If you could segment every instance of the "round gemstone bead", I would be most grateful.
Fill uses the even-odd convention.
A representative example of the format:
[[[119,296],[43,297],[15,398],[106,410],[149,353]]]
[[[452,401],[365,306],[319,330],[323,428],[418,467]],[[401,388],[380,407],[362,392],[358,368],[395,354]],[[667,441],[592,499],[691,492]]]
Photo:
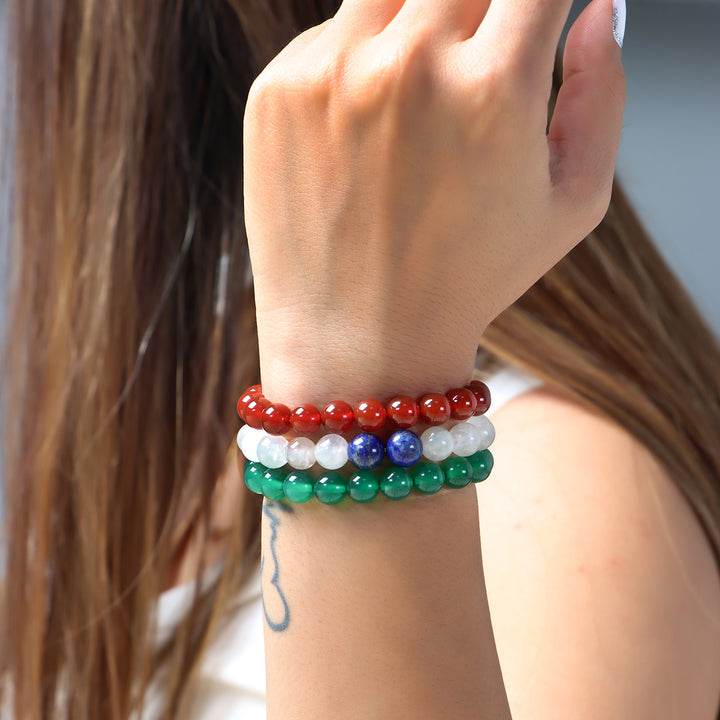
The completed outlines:
[[[457,455],[464,457],[468,457],[479,450],[483,439],[482,433],[475,425],[468,422],[462,422],[450,429],[450,433],[453,439],[454,444],[454,448],[453,452]]]
[[[426,423],[430,425],[440,425],[448,421],[451,415],[451,408],[450,403],[446,396],[440,393],[430,393],[421,397],[418,402],[420,418]]]
[[[445,475],[445,484],[450,487],[455,488],[461,488],[469,484],[473,476],[472,466],[468,459],[462,457],[454,456],[442,461],[441,466]]]
[[[413,484],[413,479],[411,473],[405,468],[401,467],[387,468],[382,474],[380,481],[380,491],[387,497],[391,499],[401,499],[408,496],[412,490]]]
[[[284,435],[292,428],[290,407],[281,403],[272,403],[266,408],[262,414],[262,426],[265,431],[272,435]]]
[[[306,470],[312,467],[315,463],[315,445],[308,437],[298,437],[289,442],[287,449],[287,462],[293,469],[300,470]]]
[[[363,470],[370,470],[377,467],[383,460],[385,453],[384,445],[381,439],[374,435],[366,433],[360,433],[348,443],[347,452],[349,460],[357,467]]]
[[[439,462],[449,457],[454,452],[454,442],[452,434],[446,428],[436,427],[432,427],[425,430],[421,436],[421,440],[423,447],[423,454],[429,460],[435,462]]]
[[[480,482],[484,480],[489,476],[494,464],[494,459],[489,449],[485,449],[476,453],[468,458],[473,470],[473,475],[472,482]]]
[[[311,435],[319,431],[322,425],[322,417],[318,408],[310,404],[306,404],[297,407],[291,412],[291,419],[292,428],[298,435]]]
[[[288,443],[287,439],[281,436],[276,436],[264,434],[257,447],[257,455],[259,462],[271,469],[280,468],[287,463],[287,451]]]
[[[245,435],[253,429],[245,423],[238,432],[236,436],[236,440],[238,448],[242,448],[242,442]]]
[[[283,499],[285,495],[283,487],[283,483],[285,478],[285,474],[280,468],[267,468],[261,477],[262,492],[268,499],[277,500]]]
[[[237,411],[240,418],[245,422],[245,410],[248,403],[257,396],[262,395],[262,390],[260,385],[252,385],[239,399],[237,405]]]
[[[415,488],[421,493],[428,495],[436,493],[443,487],[445,480],[444,472],[440,466],[433,462],[420,462],[412,468],[412,475]]]
[[[347,432],[352,428],[355,421],[354,413],[352,408],[347,402],[341,401],[335,401],[328,404],[322,412],[322,421],[326,428],[333,433],[343,433]]]
[[[489,388],[484,382],[477,380],[473,380],[466,387],[476,396],[477,406],[474,415],[478,416],[484,414],[489,409],[491,402],[491,396]]]
[[[315,459],[322,467],[328,470],[336,470],[344,466],[348,460],[348,443],[341,435],[335,434],[329,434],[322,437],[317,443],[315,447]]]
[[[398,430],[388,438],[386,446],[386,452],[388,457],[393,464],[402,467],[409,467],[417,463],[423,455],[423,446],[420,437],[415,433],[409,430]]]
[[[417,423],[419,416],[419,410],[417,402],[412,398],[408,396],[397,396],[388,402],[386,411],[388,419],[397,427],[402,428],[408,428],[413,426]]]
[[[479,429],[482,437],[481,443],[478,449],[479,450],[487,449],[494,442],[495,436],[495,429],[493,424],[486,415],[472,417],[468,422],[472,424]]]
[[[283,488],[286,498],[291,501],[297,503],[303,503],[308,501],[313,498],[313,493],[314,479],[306,470],[296,470],[287,475],[283,483]]]
[[[342,501],[346,494],[346,487],[344,479],[339,473],[333,472],[323,473],[315,482],[313,490],[316,497],[319,501],[325,504],[336,504]]]
[[[473,415],[477,407],[477,401],[474,394],[468,388],[457,388],[447,391],[446,396],[451,406],[451,417],[460,420],[466,420]]]
[[[262,416],[264,412],[271,404],[269,400],[262,395],[258,395],[251,399],[245,406],[244,418],[247,424],[256,429],[262,429]]]
[[[375,399],[370,399],[360,402],[355,409],[355,418],[359,428],[363,431],[368,432],[374,432],[380,430],[385,424],[387,417],[387,412],[383,403]]]
[[[244,471],[244,478],[246,486],[253,492],[257,494],[262,494],[262,477],[266,469],[264,466],[257,462],[249,462],[245,464]]]
[[[242,436],[240,448],[242,454],[248,461],[255,462],[259,460],[257,452],[259,443],[266,435],[262,430],[246,426],[248,429]]]
[[[347,484],[347,494],[353,500],[360,503],[366,503],[371,501],[379,494],[379,483],[374,473],[368,470],[360,470],[349,478]]]

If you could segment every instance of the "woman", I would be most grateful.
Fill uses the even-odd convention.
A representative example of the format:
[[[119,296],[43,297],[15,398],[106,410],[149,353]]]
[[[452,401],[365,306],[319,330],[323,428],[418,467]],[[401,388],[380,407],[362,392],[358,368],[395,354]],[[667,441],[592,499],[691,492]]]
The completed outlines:
[[[13,285],[4,387],[7,554],[2,649],[7,713],[27,718],[234,717],[302,718],[591,718],[717,716],[720,663],[719,349],[686,295],[650,244],[612,177],[621,124],[624,89],[617,24],[609,0],[593,0],[566,40],[564,83],[551,65],[569,3],[361,0],[272,3],[228,0],[107,4],[94,0],[10,0],[12,51],[16,64]],[[492,392],[500,375],[488,362],[518,367],[542,381],[495,410],[495,467],[488,481],[427,498],[348,509],[263,502],[243,485],[244,460],[232,449],[238,426],[234,403],[245,388],[262,379],[264,395],[291,404],[451,387],[469,381],[479,345],[479,367]],[[232,690],[253,667],[232,662],[252,641],[234,623],[260,582],[261,521],[264,643],[268,698]],[[196,591],[175,626],[167,602],[188,581]],[[255,636],[255,671],[264,660]],[[548,95],[553,116],[545,135]]]

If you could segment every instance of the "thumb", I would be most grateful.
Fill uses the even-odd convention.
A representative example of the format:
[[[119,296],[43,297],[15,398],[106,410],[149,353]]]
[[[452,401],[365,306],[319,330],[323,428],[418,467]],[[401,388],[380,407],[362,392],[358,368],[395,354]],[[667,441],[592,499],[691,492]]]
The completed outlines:
[[[594,224],[588,231],[600,222],[607,209],[620,139],[626,91],[625,76],[621,61],[621,44],[625,21],[625,0],[592,0],[570,29],[565,46],[563,64],[563,79],[548,132],[551,177],[556,190],[563,200],[570,203],[573,211],[591,215]]]

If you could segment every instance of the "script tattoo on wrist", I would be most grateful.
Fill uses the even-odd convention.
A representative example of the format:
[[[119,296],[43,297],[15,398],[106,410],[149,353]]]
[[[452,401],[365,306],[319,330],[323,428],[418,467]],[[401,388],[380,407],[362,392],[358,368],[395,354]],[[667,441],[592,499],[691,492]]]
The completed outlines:
[[[272,561],[272,574],[269,581],[269,586],[274,589],[267,591],[279,598],[283,608],[283,614],[281,619],[271,619],[266,602],[266,585],[262,584],[262,601],[265,618],[268,625],[271,630],[278,633],[287,630],[290,622],[290,609],[285,595],[280,586],[280,571],[276,548],[277,532],[281,522],[280,513],[292,514],[295,512],[290,505],[280,502],[270,501],[266,499],[263,505],[263,512],[268,519],[271,532],[269,544]],[[261,574],[264,574],[265,556],[264,553],[261,560]],[[278,605],[274,601],[273,606]],[[270,602],[270,595],[267,600]]]

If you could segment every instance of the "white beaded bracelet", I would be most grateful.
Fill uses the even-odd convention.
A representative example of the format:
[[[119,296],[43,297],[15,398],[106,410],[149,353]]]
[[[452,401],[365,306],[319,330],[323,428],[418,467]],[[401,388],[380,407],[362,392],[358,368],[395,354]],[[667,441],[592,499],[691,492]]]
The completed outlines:
[[[244,425],[237,434],[237,444],[244,457],[251,462],[259,462],[269,468],[280,468],[287,464],[295,470],[307,470],[316,463],[326,470],[337,470],[349,463],[348,442],[342,435],[331,433],[324,436],[316,443],[306,437],[297,437],[289,441],[283,436],[271,435],[264,430]],[[439,462],[453,455],[468,457],[479,451],[489,448],[495,437],[495,430],[491,421],[483,414],[459,423],[449,429],[437,426],[426,429],[420,437],[422,444],[424,457],[434,462]]]
[[[438,426],[428,428],[420,435],[423,445],[423,454],[429,461],[440,462],[453,454],[468,457],[481,450],[489,448],[495,438],[495,430],[493,424],[485,415],[472,417],[455,425],[449,429]]]

